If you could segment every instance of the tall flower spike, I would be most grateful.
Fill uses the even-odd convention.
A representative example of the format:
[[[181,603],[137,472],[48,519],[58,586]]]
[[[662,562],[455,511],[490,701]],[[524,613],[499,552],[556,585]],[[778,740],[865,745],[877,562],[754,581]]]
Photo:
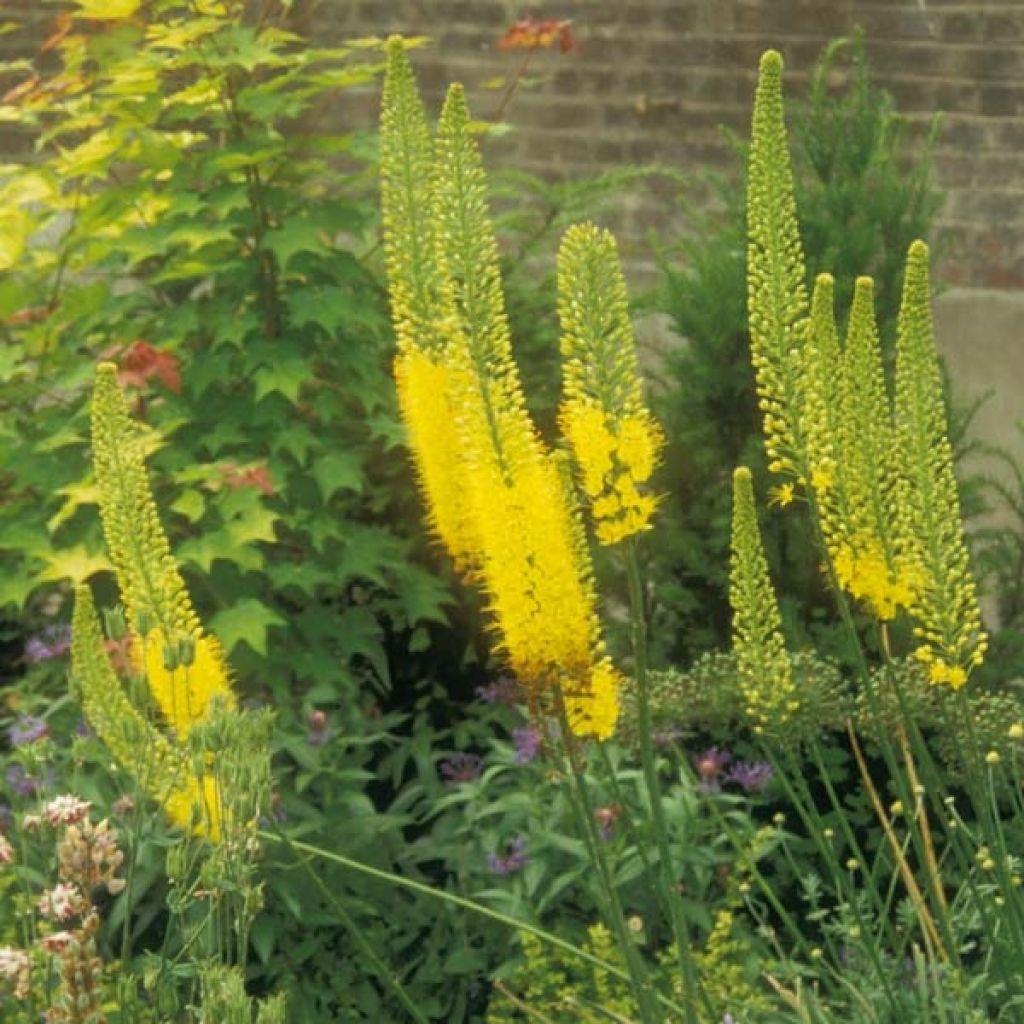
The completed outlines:
[[[448,348],[457,341],[457,326],[450,280],[442,264],[434,207],[425,187],[432,177],[434,164],[433,141],[401,37],[389,39],[381,119],[381,178],[384,237],[392,315],[399,349],[394,368],[401,414],[432,528],[454,561],[458,572],[467,573],[478,560],[478,541],[467,496],[468,486],[456,428],[456,372],[448,360]]]
[[[81,585],[76,591],[72,628],[72,679],[87,722],[117,760],[164,809],[174,823],[217,841],[220,835],[219,794],[212,773],[197,779],[186,754],[175,747],[137,711],[127,697],[106,653],[101,628],[90,590]]]
[[[893,619],[899,607],[908,607],[912,598],[912,576],[901,554],[896,518],[899,463],[875,317],[873,282],[869,277],[859,277],[856,282],[840,377],[839,399],[840,417],[838,432],[839,446],[840,486],[843,502],[842,537],[833,539],[832,557],[839,585],[868,606],[874,615],[883,620]]]
[[[389,38],[381,114],[381,191],[384,249],[387,262],[391,310],[400,352],[415,349],[437,354],[444,350],[446,340],[441,324],[448,312],[441,301],[446,291],[445,275],[438,261],[436,227],[431,204],[424,202],[423,188],[433,169],[433,141],[402,37]]]
[[[790,660],[781,631],[781,621],[776,598],[769,576],[755,510],[751,474],[745,466],[735,469],[733,480],[732,543],[730,586],[730,602],[733,612],[733,644],[742,681],[748,717],[757,733],[777,730],[799,706]]]
[[[472,502],[480,552],[479,575],[500,633],[500,648],[535,703],[549,702],[553,684],[561,684],[574,730],[606,737],[612,731],[617,711],[617,677],[604,656],[588,557],[557,461],[545,449],[527,413],[511,351],[498,266],[497,250],[487,215],[484,175],[477,147],[470,134],[468,110],[460,87],[450,90],[439,125],[433,192],[442,262],[451,273],[452,297],[459,321],[447,354],[457,384],[455,405],[460,455],[465,464],[468,496]]]
[[[981,664],[987,645],[962,527],[960,507],[942,393],[941,376],[931,317],[928,246],[917,240],[910,246],[898,322],[895,400],[895,430],[905,484],[900,495],[902,539],[918,583],[911,612],[916,622],[913,632],[920,642],[915,655],[927,665],[931,682],[958,688],[964,684],[971,668]]]
[[[92,405],[92,448],[104,533],[130,626],[136,637],[152,695],[179,738],[205,717],[210,701],[217,696],[234,707],[224,656],[216,639],[202,632],[158,517],[145,466],[143,439],[118,384],[116,366],[107,362],[98,367]]]
[[[559,315],[562,329],[563,395],[559,424],[572,450],[588,498],[598,540],[609,546],[648,528],[657,503],[654,497],[641,491],[654,471],[663,442],[660,430],[644,404],[625,285],[613,236],[589,223],[570,227],[562,241],[558,259]]]
[[[805,483],[807,476],[805,446],[801,428],[802,396],[801,365],[807,327],[808,306],[805,263],[798,227],[783,111],[781,81],[782,57],[771,49],[762,56],[754,107],[747,190],[748,256],[748,308],[753,362],[760,407],[763,415],[766,448],[771,472],[788,473]]]

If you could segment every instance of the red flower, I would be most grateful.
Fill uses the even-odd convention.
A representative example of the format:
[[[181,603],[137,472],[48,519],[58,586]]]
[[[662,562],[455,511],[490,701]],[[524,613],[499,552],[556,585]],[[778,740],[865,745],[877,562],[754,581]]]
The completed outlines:
[[[574,40],[570,29],[571,21],[552,19],[537,20],[531,14],[509,26],[497,46],[502,50],[550,48],[556,41],[562,53],[567,53],[574,49]]]

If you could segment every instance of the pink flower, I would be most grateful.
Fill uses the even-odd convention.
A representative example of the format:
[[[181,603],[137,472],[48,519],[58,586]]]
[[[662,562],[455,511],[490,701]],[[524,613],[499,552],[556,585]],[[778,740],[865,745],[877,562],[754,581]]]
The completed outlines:
[[[44,937],[40,940],[40,944],[44,950],[51,953],[58,954],[64,952],[74,941],[74,937],[72,933],[66,930],[56,932]]]
[[[67,794],[56,797],[45,806],[44,813],[47,821],[53,826],[62,825],[78,824],[85,820],[91,807],[91,802],[82,801],[72,795]]]
[[[0,976],[8,980],[15,978],[21,973],[28,970],[29,964],[28,954],[23,951],[6,946],[0,948]]]
[[[38,902],[38,910],[43,917],[62,922],[67,921],[76,915],[81,905],[81,897],[75,886],[59,882],[54,888],[43,893]]]
[[[0,833],[0,865],[10,864],[14,858],[14,851],[12,846],[5,836]]]

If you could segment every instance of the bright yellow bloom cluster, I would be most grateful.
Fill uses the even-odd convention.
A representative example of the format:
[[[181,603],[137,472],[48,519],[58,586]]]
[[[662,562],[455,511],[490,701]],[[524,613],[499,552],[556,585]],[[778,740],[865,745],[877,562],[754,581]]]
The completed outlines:
[[[790,659],[785,647],[776,597],[770,580],[755,509],[751,473],[745,466],[734,471],[733,492],[730,591],[730,602],[733,612],[733,644],[742,681],[747,714],[758,733],[779,729],[799,706]]]
[[[457,418],[453,396],[459,391],[453,379],[454,369],[423,349],[411,348],[399,353],[395,360],[394,370],[401,416],[406,428],[420,483],[427,500],[429,524],[450,554],[460,575],[469,572],[478,558],[479,542],[468,502],[464,463],[460,454],[456,432]]]
[[[495,241],[488,216],[484,175],[462,89],[453,85],[445,101],[432,151],[424,143],[429,131],[401,39],[389,41],[382,130],[382,173],[390,292],[399,345],[396,368],[402,412],[435,531],[461,569],[482,586],[499,633],[499,647],[535,705],[550,708],[556,692],[563,693],[570,724],[577,733],[606,737],[612,733],[618,710],[618,676],[603,650],[589,560],[567,481],[556,457],[546,449],[529,417],[512,354]]]
[[[224,657],[216,640],[204,633],[195,614],[157,514],[145,468],[143,440],[118,383],[116,367],[106,362],[98,367],[92,406],[92,452],[105,536],[130,628],[137,642],[134,646],[140,669],[149,673],[153,698],[177,737],[184,739],[193,726],[205,718],[211,701],[217,696],[229,707],[235,706]]]
[[[664,438],[643,402],[625,284],[613,235],[588,223],[569,228],[561,245],[558,262],[559,308],[562,336],[564,398],[560,414],[560,427],[578,466],[599,542],[609,546],[648,528],[656,507],[656,498],[642,491],[657,465]]]

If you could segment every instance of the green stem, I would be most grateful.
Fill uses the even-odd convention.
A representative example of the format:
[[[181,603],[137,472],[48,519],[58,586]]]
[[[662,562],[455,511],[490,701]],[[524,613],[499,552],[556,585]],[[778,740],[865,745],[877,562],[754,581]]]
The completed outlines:
[[[597,870],[603,891],[605,916],[611,925],[624,956],[642,1020],[646,1022],[658,1020],[651,1002],[652,990],[646,968],[631,937],[612,874],[597,831],[594,808],[588,792],[584,772],[569,724],[564,698],[560,686],[556,686],[555,693],[562,743],[567,758],[576,799],[571,801],[579,821],[579,827],[587,847],[590,860]]]
[[[654,752],[647,671],[647,637],[642,585],[635,541],[632,537],[623,545],[630,604],[634,666],[637,695],[641,759],[658,856],[663,897],[667,902],[684,992],[687,1024],[698,1024],[694,995],[699,995],[710,1014],[712,1009],[701,984],[690,951],[690,941],[676,881],[673,876],[673,864]]]

